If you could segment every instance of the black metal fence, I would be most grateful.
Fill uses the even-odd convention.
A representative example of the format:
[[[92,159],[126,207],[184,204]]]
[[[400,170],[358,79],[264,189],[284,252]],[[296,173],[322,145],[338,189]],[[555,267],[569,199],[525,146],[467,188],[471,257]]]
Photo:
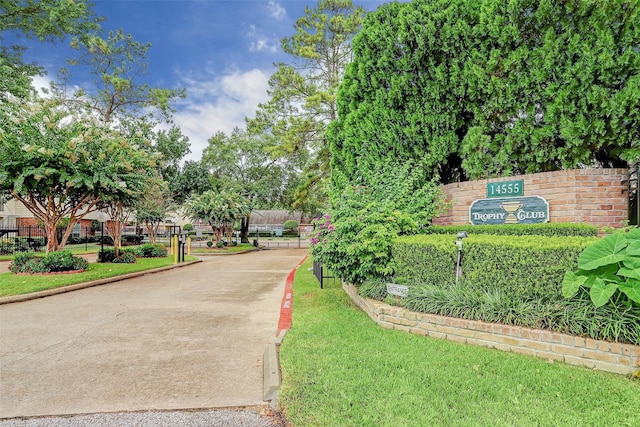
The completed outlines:
[[[320,283],[320,287],[324,289],[325,279],[332,279],[335,285],[336,277],[327,270],[318,262],[314,261],[313,264],[313,273],[314,275]]]
[[[47,240],[45,228],[41,226],[27,225],[28,226],[0,227],[0,255],[10,255],[17,252],[32,251],[43,251],[47,244]],[[100,242],[100,233],[96,233],[89,227],[78,227],[75,228],[67,241],[67,245],[77,245],[81,244],[85,245],[86,250],[90,244]],[[58,228],[58,241],[62,238],[64,230]]]

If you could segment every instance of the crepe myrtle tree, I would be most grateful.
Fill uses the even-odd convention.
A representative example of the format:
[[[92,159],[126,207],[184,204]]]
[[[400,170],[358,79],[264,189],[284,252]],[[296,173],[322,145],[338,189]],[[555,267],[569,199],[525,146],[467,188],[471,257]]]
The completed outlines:
[[[149,142],[133,134],[124,136],[116,130],[108,127],[95,115],[80,109],[72,109],[58,100],[33,98],[27,101],[9,96],[6,102],[0,103],[0,192],[21,202],[45,227],[47,239],[47,252],[59,250],[63,248],[75,224],[92,212],[117,202],[127,203],[142,195],[149,178],[149,172],[155,168],[156,156],[148,148]],[[56,227],[65,216],[70,219],[60,241],[56,235]]]
[[[168,218],[168,212],[176,209],[170,194],[167,183],[157,175],[152,178],[144,197],[139,199],[135,206],[135,213],[137,221],[146,227],[149,240],[150,243],[155,244],[157,239],[160,224]]]
[[[225,235],[230,241],[232,234],[234,223],[241,220],[246,216],[250,214],[249,203],[247,198],[235,193],[220,192],[216,192],[209,190],[198,196],[190,198],[185,205],[186,214],[193,221],[199,220],[206,222],[211,226],[216,245]]]

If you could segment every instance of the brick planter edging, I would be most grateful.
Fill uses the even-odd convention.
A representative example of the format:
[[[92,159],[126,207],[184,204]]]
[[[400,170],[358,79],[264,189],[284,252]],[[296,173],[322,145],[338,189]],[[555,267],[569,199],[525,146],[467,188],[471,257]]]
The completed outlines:
[[[552,361],[560,361],[565,363],[623,375],[632,373],[640,368],[640,346],[602,341],[544,330],[462,319],[410,311],[404,308],[392,306],[380,301],[362,298],[354,285],[343,284],[344,289],[357,306],[367,313],[372,320],[381,327],[462,343],[490,348],[543,358]]]

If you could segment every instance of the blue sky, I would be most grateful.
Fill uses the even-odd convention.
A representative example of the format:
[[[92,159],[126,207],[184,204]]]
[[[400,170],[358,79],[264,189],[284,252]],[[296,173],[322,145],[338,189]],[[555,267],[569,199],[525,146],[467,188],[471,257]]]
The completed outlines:
[[[230,0],[224,1],[201,0],[96,0],[94,11],[107,19],[102,25],[106,31],[121,28],[139,41],[153,44],[148,52],[149,72],[147,79],[148,84],[172,88],[187,88],[187,98],[179,103],[174,121],[190,139],[192,152],[187,158],[191,160],[199,160],[210,136],[219,131],[228,133],[236,126],[244,127],[244,116],[253,116],[259,103],[268,100],[266,92],[268,79],[275,70],[274,62],[292,62],[280,49],[280,39],[294,34],[293,25],[296,19],[303,15],[306,6],[314,8],[318,2],[311,0]],[[24,57],[45,66],[51,76],[55,76],[57,71],[73,53],[64,43],[40,44],[36,41],[26,41],[29,48]],[[86,88],[94,87],[90,78],[75,72],[72,84]],[[353,4],[373,11],[386,1],[366,0],[357,1]],[[35,80],[35,85],[46,85],[50,77]]]

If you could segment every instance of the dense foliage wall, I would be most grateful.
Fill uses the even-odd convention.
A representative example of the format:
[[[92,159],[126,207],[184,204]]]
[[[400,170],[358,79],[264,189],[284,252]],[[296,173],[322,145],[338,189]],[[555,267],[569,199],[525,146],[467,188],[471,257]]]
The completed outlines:
[[[623,168],[640,158],[640,6],[637,1],[612,0],[605,3],[595,0],[559,2],[534,0],[415,0],[409,3],[391,3],[368,15],[360,33],[353,41],[354,60],[347,71],[338,96],[339,118],[327,131],[331,147],[334,195],[351,185],[365,185],[383,170],[407,162],[426,177],[445,183],[466,179],[577,168],[586,165]]]

